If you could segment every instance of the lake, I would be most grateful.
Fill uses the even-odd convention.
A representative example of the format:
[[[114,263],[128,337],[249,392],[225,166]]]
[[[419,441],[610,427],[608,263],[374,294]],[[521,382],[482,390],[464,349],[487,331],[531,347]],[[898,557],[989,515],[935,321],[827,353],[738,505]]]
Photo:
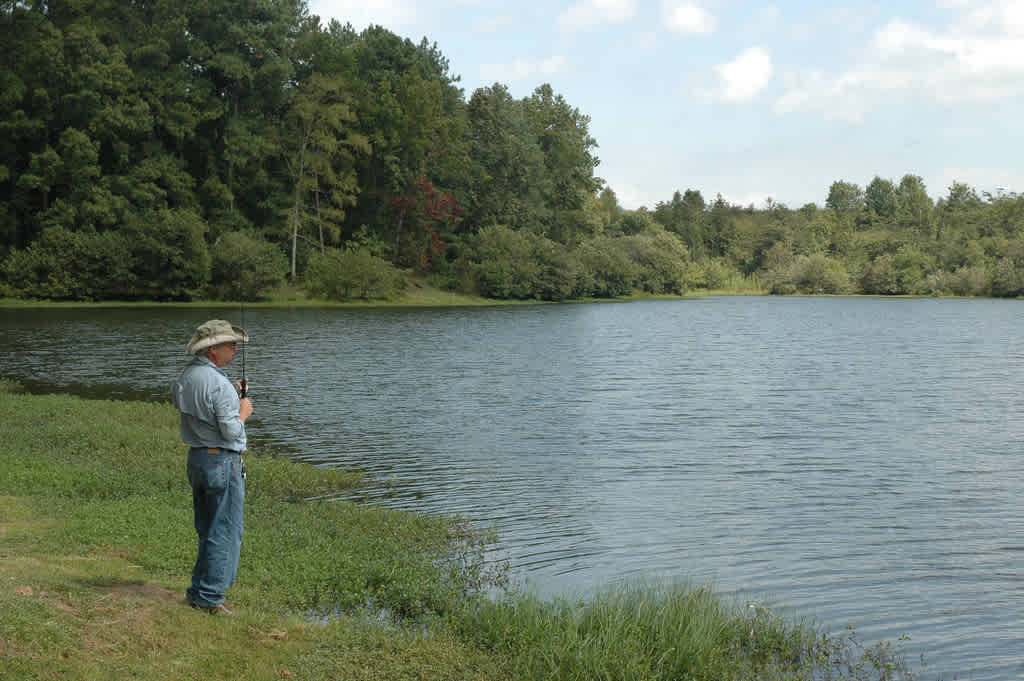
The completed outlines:
[[[364,470],[381,483],[365,494],[371,501],[419,511],[460,514],[499,533],[494,559],[507,559],[522,586],[545,595],[580,595],[621,580],[676,578],[709,583],[727,596],[767,604],[837,632],[852,624],[867,642],[909,634],[909,659],[924,655],[922,678],[1003,680],[1024,677],[1024,401],[1022,397],[1024,309],[1019,301],[922,299],[715,297],[701,300],[436,309],[245,308],[245,324],[253,339],[244,358],[256,411],[249,428],[251,441],[276,445],[298,460]],[[240,322],[239,308],[0,309],[0,375],[20,379],[34,390],[59,390],[92,396],[164,400],[195,326],[213,316]],[[240,377],[240,355],[228,372]]]

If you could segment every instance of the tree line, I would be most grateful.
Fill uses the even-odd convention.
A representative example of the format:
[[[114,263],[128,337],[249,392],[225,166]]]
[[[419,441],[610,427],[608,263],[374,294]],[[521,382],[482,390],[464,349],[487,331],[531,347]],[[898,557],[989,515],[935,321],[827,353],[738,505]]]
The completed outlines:
[[[897,182],[876,177],[864,188],[845,180],[832,183],[823,207],[739,206],[688,189],[649,209],[623,210],[612,188],[595,174],[599,163],[588,117],[545,84],[519,99],[499,82],[466,95],[437,44],[410,41],[376,25],[361,31],[335,21],[325,26],[298,0],[0,0],[0,229],[0,295],[53,299],[257,299],[289,281],[319,298],[386,297],[403,289],[405,271],[428,277],[439,286],[493,297],[554,300],[718,289],[821,293],[934,294],[1016,296],[1024,293],[1023,198],[1013,194],[992,196],[955,183],[944,198],[932,202],[919,176],[907,175]]]

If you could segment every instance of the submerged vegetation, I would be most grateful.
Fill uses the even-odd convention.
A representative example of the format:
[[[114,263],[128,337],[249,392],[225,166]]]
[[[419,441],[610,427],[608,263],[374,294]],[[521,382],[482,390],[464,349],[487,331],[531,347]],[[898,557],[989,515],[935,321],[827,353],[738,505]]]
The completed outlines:
[[[865,679],[892,680],[912,677],[898,650],[884,644],[864,649],[849,635],[831,639],[808,625],[792,623],[765,608],[724,602],[709,589],[680,583],[622,586],[603,590],[587,600],[540,599],[508,587],[506,571],[483,561],[484,538],[458,519],[431,517],[338,500],[338,494],[362,484],[359,474],[296,463],[268,451],[250,452],[246,528],[239,579],[228,595],[237,617],[211,617],[187,607],[183,598],[195,544],[174,411],[169,405],[85,400],[67,396],[22,394],[14,382],[0,380],[0,610],[0,674],[3,678],[176,679],[388,679],[584,681],[589,679],[674,680]]]
[[[380,26],[322,25],[304,0],[209,0],[205,3],[17,0],[0,9],[0,85],[0,296],[54,300],[256,300],[271,297],[284,283],[326,300],[399,298],[407,275],[430,279],[439,289],[495,299],[556,300],[675,294],[696,290],[829,294],[1024,296],[1024,195],[984,193],[957,181],[932,196],[911,167],[901,178],[823,181],[820,202],[790,208],[766,196],[763,205],[742,206],[686,188],[649,207],[625,210],[598,172],[598,140],[590,135],[590,118],[545,83],[518,99],[501,82],[466,93],[439,45],[405,39]]]

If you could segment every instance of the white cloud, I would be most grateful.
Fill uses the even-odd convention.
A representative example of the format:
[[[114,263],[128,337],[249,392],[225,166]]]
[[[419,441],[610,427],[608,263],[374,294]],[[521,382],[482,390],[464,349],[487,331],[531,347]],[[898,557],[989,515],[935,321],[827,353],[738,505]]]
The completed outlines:
[[[343,24],[347,22],[352,24],[356,30],[362,30],[371,24],[383,26],[393,31],[405,26],[414,25],[419,19],[414,2],[410,0],[310,0],[308,4],[310,13],[320,16],[325,25],[332,19],[336,19]]]
[[[628,182],[608,182],[615,192],[618,204],[623,208],[629,210],[635,210],[643,206],[653,210],[658,201],[664,200],[659,191],[652,189],[651,185],[646,185],[642,188]]]
[[[637,0],[580,0],[560,15],[558,19],[559,25],[563,30],[572,31],[587,30],[595,26],[608,23],[620,23],[633,17],[636,11]]]
[[[735,102],[747,101],[756,97],[772,78],[774,70],[771,57],[762,47],[750,47],[731,61],[714,67],[719,79],[718,98]]]
[[[826,118],[860,123],[877,100],[881,99],[884,92],[905,92],[916,85],[910,72],[885,70],[870,65],[851,69],[839,75],[829,74],[821,70],[811,69],[786,76],[787,88],[784,94],[775,101],[774,110],[783,114],[811,110],[821,110]]]
[[[858,35],[875,23],[881,11],[877,5],[854,4],[849,6],[824,6],[813,9],[807,15],[788,26],[787,33],[789,39],[802,42],[816,39],[825,36],[836,36],[845,39]]]
[[[666,28],[672,32],[688,34],[709,34],[715,30],[716,22],[715,17],[702,7],[692,2],[680,2],[676,0],[663,0],[663,18]]]
[[[780,112],[819,110],[829,117],[859,121],[874,108],[893,98],[921,98],[941,103],[990,101],[1024,94],[1024,2],[1014,1],[948,3],[954,11],[953,21],[943,30],[914,24],[898,18],[893,19],[877,30],[858,63],[837,74],[809,70],[787,76],[788,88],[774,107]]]
[[[926,178],[926,185],[929,189],[929,194],[937,198],[947,196],[949,188],[954,182],[964,183],[976,190],[979,196],[986,192],[996,196],[1009,193],[1017,193],[1024,190],[1024,175],[1004,169],[979,167],[968,168],[952,167],[941,168],[933,177]]]
[[[983,2],[979,3],[963,2],[961,6],[968,8],[966,23],[975,30],[984,31],[990,30],[998,33],[1019,36],[1024,35],[1024,4],[1018,0],[998,0],[994,2]]]
[[[495,33],[508,28],[517,24],[520,19],[513,14],[503,14],[479,20],[473,26],[475,31],[483,33]]]
[[[489,83],[496,82],[508,83],[548,77],[564,73],[568,70],[569,61],[567,57],[559,55],[539,61],[533,61],[525,59],[517,59],[509,64],[480,64],[479,73],[482,81]]]

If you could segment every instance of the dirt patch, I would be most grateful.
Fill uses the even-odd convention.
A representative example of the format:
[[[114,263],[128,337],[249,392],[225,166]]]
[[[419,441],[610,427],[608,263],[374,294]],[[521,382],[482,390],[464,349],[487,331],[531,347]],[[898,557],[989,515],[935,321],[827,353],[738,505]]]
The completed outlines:
[[[286,641],[289,637],[287,630],[281,630],[263,631],[254,627],[250,626],[247,630],[250,636],[254,638],[268,638],[280,641]]]
[[[96,601],[78,603],[79,639],[81,649],[88,655],[109,660],[112,665],[135,665],[139,655],[147,656],[163,649],[167,644],[165,629],[161,629],[161,621],[167,616],[169,604],[186,602],[184,594],[156,585],[139,581],[127,581],[116,583],[90,584],[91,588],[102,596]]]

